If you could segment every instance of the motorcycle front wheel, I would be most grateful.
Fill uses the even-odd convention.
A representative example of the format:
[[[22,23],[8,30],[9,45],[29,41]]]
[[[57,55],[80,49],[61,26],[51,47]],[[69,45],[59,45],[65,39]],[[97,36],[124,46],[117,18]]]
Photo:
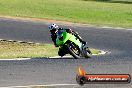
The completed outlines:
[[[80,57],[80,49],[77,45],[70,43],[72,44],[67,44],[67,48],[69,52],[75,59],[79,59]]]

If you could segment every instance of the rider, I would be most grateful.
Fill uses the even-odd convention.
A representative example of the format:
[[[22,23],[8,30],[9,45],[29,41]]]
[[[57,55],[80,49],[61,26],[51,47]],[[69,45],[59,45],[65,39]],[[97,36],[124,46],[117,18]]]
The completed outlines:
[[[72,31],[70,28],[64,29],[66,28],[60,28],[55,24],[51,24],[50,26],[49,24],[49,28],[51,33],[52,42],[53,41],[55,46],[58,47],[56,44],[57,32],[58,31],[63,30],[61,31],[66,30],[67,33],[71,33],[81,41],[79,42],[82,42],[85,46],[87,42],[83,41],[82,39],[77,32]]]

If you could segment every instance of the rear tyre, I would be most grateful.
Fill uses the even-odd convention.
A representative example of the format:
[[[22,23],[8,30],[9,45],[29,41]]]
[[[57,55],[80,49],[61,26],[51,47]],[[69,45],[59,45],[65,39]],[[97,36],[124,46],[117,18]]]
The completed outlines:
[[[92,53],[88,47],[85,47],[84,49],[85,53],[84,51],[85,57],[86,58],[90,58],[90,57]]]

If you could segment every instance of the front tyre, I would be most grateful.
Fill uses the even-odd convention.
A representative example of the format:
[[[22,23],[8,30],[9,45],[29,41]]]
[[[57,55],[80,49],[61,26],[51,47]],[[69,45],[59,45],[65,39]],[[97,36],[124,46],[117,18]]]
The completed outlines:
[[[67,48],[69,52],[75,59],[79,59],[80,57],[80,48],[74,44],[70,43],[72,44],[67,44]]]

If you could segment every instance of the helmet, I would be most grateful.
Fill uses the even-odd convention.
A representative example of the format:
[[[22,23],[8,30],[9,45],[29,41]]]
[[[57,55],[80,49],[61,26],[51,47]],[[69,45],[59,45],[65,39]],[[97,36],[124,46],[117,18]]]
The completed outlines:
[[[59,27],[55,24],[51,24],[50,26],[49,24],[49,28],[50,30],[57,29]]]

